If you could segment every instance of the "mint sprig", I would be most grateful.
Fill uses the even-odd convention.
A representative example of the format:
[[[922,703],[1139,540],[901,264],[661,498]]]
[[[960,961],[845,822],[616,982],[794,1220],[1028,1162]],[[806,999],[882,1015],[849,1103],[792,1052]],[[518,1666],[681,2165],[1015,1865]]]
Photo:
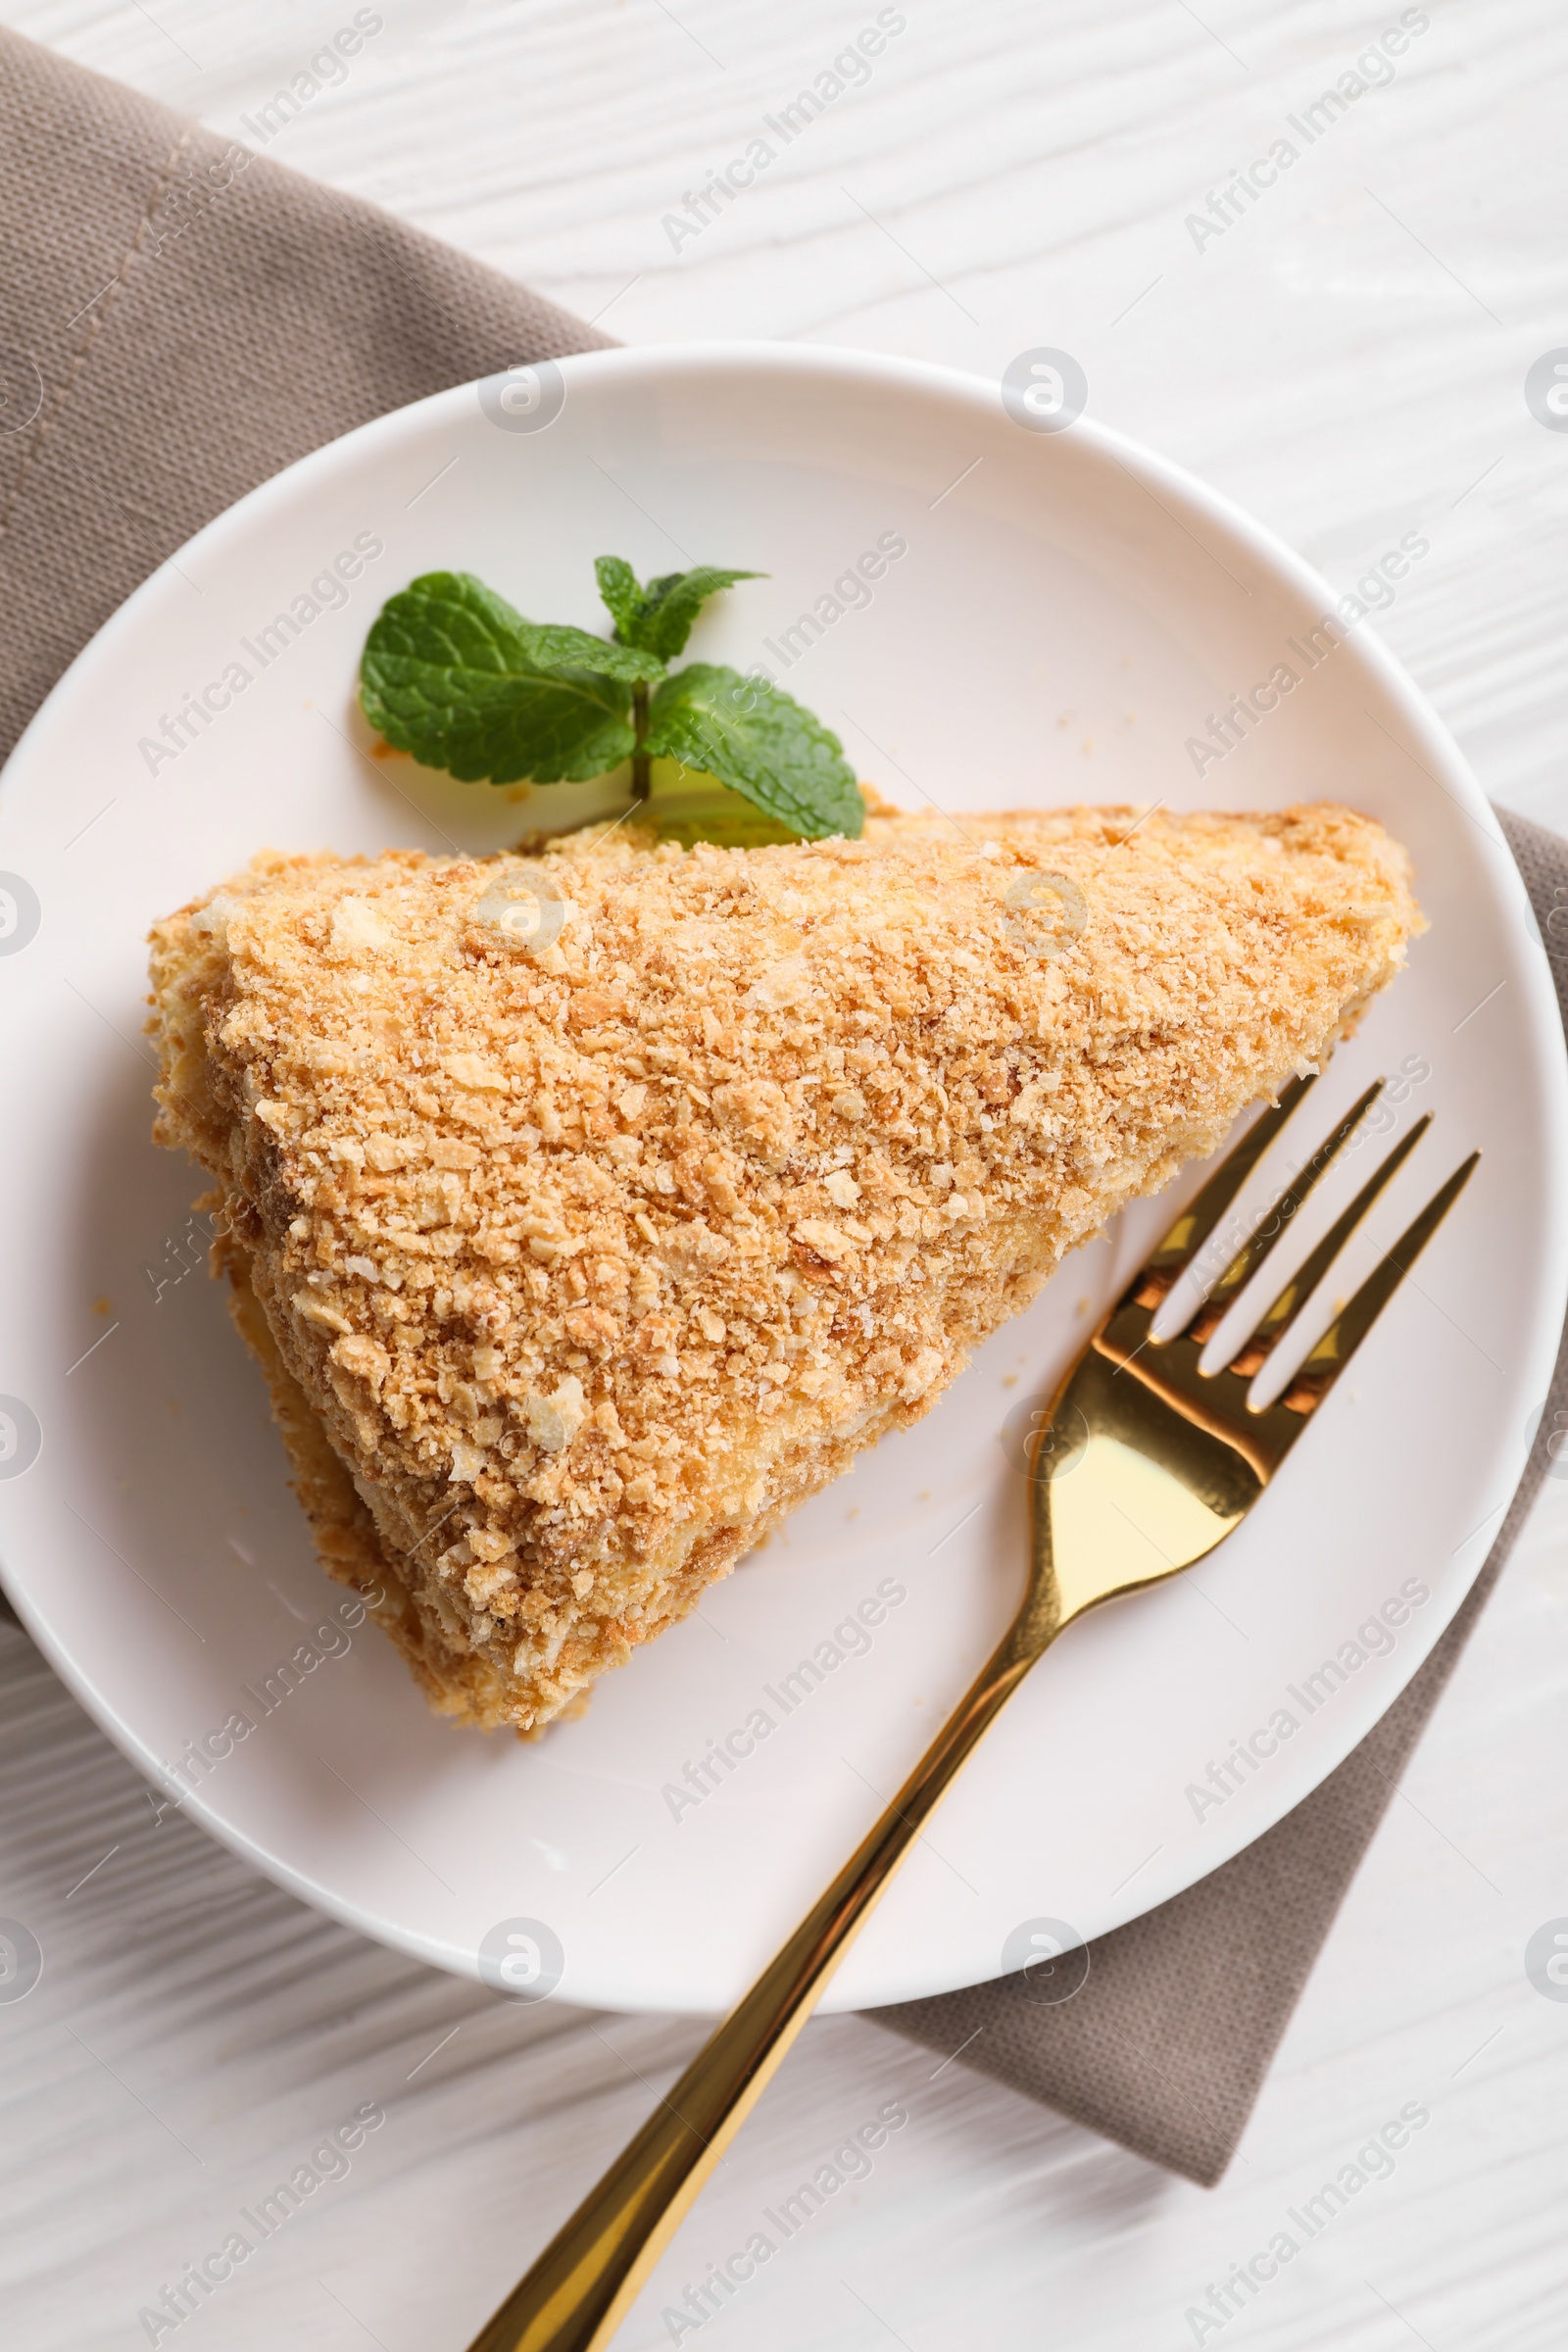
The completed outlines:
[[[714,594],[759,574],[705,565],[640,582],[622,559],[602,556],[595,566],[601,594],[615,627],[612,643],[571,626],[533,624],[470,573],[424,574],[387,602],[370,630],[362,660],[360,694],[366,716],[391,746],[465,781],[583,782],[631,760],[633,798],[649,798],[654,759],[677,761],[680,781],[711,779],[798,837],[858,836],[864,823],[862,799],[838,740],[815,716],[768,681],[719,664],[694,663],[670,676],[665,665],[683,650],[703,605]],[[682,805],[689,810],[706,805],[701,790]],[[712,831],[732,837],[720,816]]]

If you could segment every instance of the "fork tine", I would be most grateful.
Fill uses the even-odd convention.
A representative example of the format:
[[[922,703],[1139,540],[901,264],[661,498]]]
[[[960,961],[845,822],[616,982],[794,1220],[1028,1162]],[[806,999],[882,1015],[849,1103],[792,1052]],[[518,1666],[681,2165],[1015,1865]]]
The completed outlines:
[[[1296,1177],[1287,1186],[1217,1279],[1190,1326],[1188,1336],[1200,1346],[1212,1335],[1236,1298],[1279,1243],[1289,1223],[1348,1143],[1354,1130],[1381,1093],[1384,1081],[1380,1078],[1364,1092]]]
[[[1254,1332],[1244,1344],[1228,1368],[1238,1376],[1250,1381],[1297,1319],[1351,1236],[1432,1123],[1431,1112],[1424,1114],[1391,1152],[1269,1306]]]
[[[1174,1222],[1140,1273],[1133,1294],[1137,1303],[1151,1309],[1158,1305],[1205,1242],[1270,1144],[1316,1080],[1315,1074],[1292,1079],[1281,1089],[1278,1101],[1257,1119]]]
[[[1315,1345],[1279,1401],[1286,1408],[1304,1417],[1316,1409],[1351,1357],[1469,1180],[1482,1154],[1477,1150],[1449,1176]]]

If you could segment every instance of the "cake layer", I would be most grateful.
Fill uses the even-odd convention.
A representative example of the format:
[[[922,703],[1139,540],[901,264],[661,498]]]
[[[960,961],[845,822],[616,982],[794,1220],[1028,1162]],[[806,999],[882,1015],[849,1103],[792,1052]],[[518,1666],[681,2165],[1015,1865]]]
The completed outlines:
[[[1239,1112],[1328,1053],[1421,928],[1403,853],[1375,823],[1331,805],[1250,817],[1083,810],[945,820],[872,816],[862,839],[742,850],[658,846],[621,826],[554,842],[529,859],[263,858],[156,928],[153,960],[161,1141],[189,1150],[214,1179],[240,1322],[265,1366],[327,1569],[365,1590],[436,1706],[471,1724],[534,1731],[678,1615],[780,1516],[881,1436],[926,1412],[973,1348],[1120,1206],[1216,1147]]]

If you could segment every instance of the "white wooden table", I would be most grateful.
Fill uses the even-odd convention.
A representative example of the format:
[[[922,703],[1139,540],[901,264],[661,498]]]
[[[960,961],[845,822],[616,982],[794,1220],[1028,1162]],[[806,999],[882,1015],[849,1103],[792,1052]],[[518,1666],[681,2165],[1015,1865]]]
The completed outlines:
[[[879,14],[871,0],[377,0],[384,26],[269,151],[421,223],[634,341],[719,335],[794,337],[914,353],[993,375],[1028,346],[1065,346],[1088,371],[1092,411],[1198,469],[1291,539],[1343,589],[1406,529],[1433,545],[1380,623],[1504,805],[1568,827],[1568,775],[1555,762],[1568,617],[1568,441],[1526,410],[1526,369],[1568,337],[1568,16],[1545,0],[1449,0],[1353,12],[1322,0],[905,0],[882,55],[699,231],[684,205]],[[738,2246],[832,2145],[894,2098],[911,2122],[701,2335],[721,2352],[960,2352],[982,2345],[1156,2352],[1198,2342],[1375,2352],[1557,2352],[1567,2336],[1568,2010],[1526,1983],[1526,1938],[1568,1904],[1568,1483],[1553,1483],[1358,1879],[1226,2183],[1205,2194],[857,2018],[818,2022],[764,2101],[624,2330],[627,2352],[670,2342],[661,2309]],[[0,2329],[16,2352],[109,2352],[149,2340],[137,2314],[363,2102],[387,2120],[176,2335],[226,2352],[456,2352],[699,2041],[696,2025],[508,2007],[318,1920],[151,1801],[18,1634],[0,1631],[0,1912],[24,1919],[47,1953],[38,1990],[0,2012]],[[354,13],[344,0],[0,0],[0,19],[232,133]],[[1433,2123],[1241,2316],[1200,2330],[1186,2314],[1325,2177],[1412,2099]],[[1400,23],[1366,89],[1339,111],[1319,98]]]

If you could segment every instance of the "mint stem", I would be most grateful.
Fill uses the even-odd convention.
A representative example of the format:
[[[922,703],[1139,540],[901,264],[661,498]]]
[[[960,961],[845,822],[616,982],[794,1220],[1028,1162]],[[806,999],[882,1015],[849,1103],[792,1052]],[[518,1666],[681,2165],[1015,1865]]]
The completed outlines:
[[[651,792],[651,757],[643,748],[648,729],[649,706],[649,692],[646,684],[638,684],[633,689],[633,718],[635,742],[632,758],[632,796],[635,803],[648,802]]]

